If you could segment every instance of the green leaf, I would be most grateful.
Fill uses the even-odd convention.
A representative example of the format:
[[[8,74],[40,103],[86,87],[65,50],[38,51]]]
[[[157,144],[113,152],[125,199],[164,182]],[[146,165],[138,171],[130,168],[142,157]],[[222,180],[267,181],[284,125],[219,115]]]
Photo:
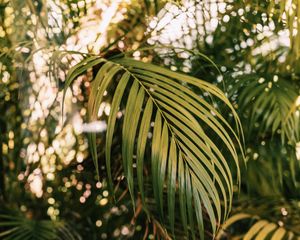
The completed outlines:
[[[260,220],[254,224],[247,233],[244,238],[244,240],[249,240],[253,238],[262,228],[268,224],[268,221],[264,220]]]
[[[64,233],[65,229],[67,229],[67,225],[63,222],[46,220],[40,220],[30,219],[25,216],[21,215],[21,213],[10,210],[2,210],[0,216],[0,227],[1,225],[0,235],[1,239],[6,240],[20,240],[43,239],[47,240],[58,239],[61,237],[66,240],[76,240],[81,239],[77,233],[75,229],[73,229],[67,234]],[[5,212],[3,215],[3,211]]]
[[[270,223],[266,225],[259,233],[256,237],[256,240],[264,239],[267,238],[268,235],[277,228],[277,225],[273,223]]]
[[[144,89],[138,89],[138,83],[134,82],[128,97],[126,108],[125,110],[126,112],[124,120],[122,135],[122,146],[123,164],[128,183],[129,191],[130,192],[133,204],[134,206],[134,189],[133,164],[133,155],[135,140],[136,131],[141,112],[144,99]]]
[[[144,158],[149,129],[150,127],[153,105],[152,101],[149,98],[146,104],[141,122],[140,130],[137,143],[137,174],[139,190],[140,192],[144,207],[146,207],[144,189],[143,185],[143,181],[144,177],[143,176]]]
[[[117,115],[122,98],[130,76],[128,73],[124,73],[120,80],[120,81],[116,89],[113,100],[111,106],[110,114],[108,120],[106,136],[106,152],[105,150],[106,156],[106,164],[108,179],[108,183],[111,193],[113,193],[113,185],[111,171],[111,150],[114,131]],[[142,146],[141,149],[142,151]],[[142,157],[144,156],[139,156]]]
[[[169,150],[168,169],[168,178],[168,190],[167,188],[168,196],[168,212],[169,220],[172,232],[174,234],[175,214],[175,195],[176,187],[177,167],[177,151],[176,144],[174,138],[171,138],[170,148]]]
[[[281,130],[282,143],[286,139],[292,143],[296,143],[300,140],[299,135],[300,130],[299,117],[297,117],[297,111],[296,102],[299,94],[296,85],[287,81],[284,79],[280,79],[276,82],[269,80],[259,84],[259,76],[251,75],[251,77],[247,76],[242,76],[247,80],[243,81],[239,81],[236,85],[236,90],[231,92],[238,95],[237,100],[240,110],[243,114],[247,113],[247,120],[246,125],[250,132],[254,131],[256,125],[260,125],[258,129],[262,134],[268,134],[272,135],[276,134],[278,130]]]

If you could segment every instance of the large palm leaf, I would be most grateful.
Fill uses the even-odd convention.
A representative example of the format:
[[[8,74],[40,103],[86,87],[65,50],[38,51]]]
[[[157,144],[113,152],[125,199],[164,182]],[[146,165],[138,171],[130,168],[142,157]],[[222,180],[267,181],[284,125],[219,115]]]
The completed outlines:
[[[106,153],[106,163],[109,186],[112,187],[111,164],[112,166],[111,151],[112,143],[118,111],[125,111],[122,130],[122,156],[124,173],[127,181],[133,204],[136,190],[140,192],[145,210],[146,209],[143,170],[147,161],[145,154],[146,148],[151,148],[151,157],[150,161],[154,197],[161,216],[174,232],[175,213],[176,209],[175,202],[179,201],[179,207],[184,231],[194,239],[196,234],[194,223],[196,222],[202,240],[204,235],[203,215],[207,214],[210,220],[213,233],[215,233],[217,224],[226,218],[231,206],[233,191],[233,178],[228,160],[232,158],[239,177],[239,165],[236,146],[241,147],[238,138],[234,131],[218,111],[206,100],[192,91],[189,87],[197,88],[222,101],[231,110],[237,125],[237,129],[240,133],[240,123],[235,111],[226,97],[218,88],[204,81],[157,66],[125,58],[115,58],[108,60],[96,56],[92,56],[84,60],[68,71],[65,87],[65,92],[75,78],[93,66],[100,65],[100,69],[91,84],[91,90],[88,103],[88,113],[90,121],[96,121],[98,110],[106,90],[110,89],[112,83],[117,84],[113,94],[107,128],[105,149]],[[96,134],[92,133],[89,137],[93,157],[97,168],[98,165],[96,146]],[[216,138],[222,141],[221,145],[225,147],[230,157],[225,158],[220,149],[215,143]],[[121,109],[121,103],[125,103],[125,109]],[[137,178],[137,188],[135,184],[135,171]],[[167,191],[166,197],[162,194]],[[151,132],[152,138],[148,137]],[[166,212],[168,218],[164,217]],[[132,167],[136,164],[136,169]]]

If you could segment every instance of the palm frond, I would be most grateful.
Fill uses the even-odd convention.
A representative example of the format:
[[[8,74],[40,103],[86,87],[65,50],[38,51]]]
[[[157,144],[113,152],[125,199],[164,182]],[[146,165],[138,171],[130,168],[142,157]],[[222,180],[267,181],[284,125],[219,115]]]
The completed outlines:
[[[78,240],[82,238],[74,231],[74,229],[69,229],[68,225],[62,222],[56,222],[49,220],[38,220],[27,218],[27,217],[15,212],[9,211],[8,213],[4,213],[0,214],[0,238],[4,240],[31,240],[35,239],[52,240],[58,240],[62,239],[67,240]]]
[[[247,122],[246,126],[248,126],[249,130],[257,129],[266,135],[272,135],[280,133],[283,141],[286,139],[292,143],[298,142],[300,138],[300,133],[299,108],[297,103],[298,95],[298,91],[296,86],[277,76],[271,79],[259,77],[255,74],[253,75],[245,76],[238,82],[235,85],[231,93],[238,93],[237,101],[240,111],[247,115]]]
[[[276,138],[271,143],[267,142],[263,142],[263,144],[257,144],[257,141],[254,146],[248,148],[246,156],[247,166],[247,177],[244,182],[247,187],[247,192],[253,196],[278,196],[287,194],[291,198],[299,198],[299,162],[296,155],[294,147],[282,145],[280,139]],[[259,187],[255,184],[259,182]],[[264,173],[268,172],[268,174]]]
[[[240,224],[245,227],[245,223],[250,223],[250,226],[246,232],[241,235],[239,235],[238,239],[242,239],[246,240],[255,239],[263,240],[268,239],[274,240],[287,239],[299,239],[300,237],[299,233],[292,231],[285,227],[283,223],[279,221],[280,222],[274,222],[264,219],[263,219],[256,215],[252,215],[247,213],[237,213],[231,217],[225,222],[221,228],[222,229],[217,235],[216,239],[221,239],[223,234],[231,227],[236,224]]]
[[[123,112],[122,143],[122,151],[123,169],[134,205],[136,191],[140,191],[144,208],[148,208],[145,202],[144,179],[144,173],[146,149],[151,149],[151,155],[150,162],[154,197],[162,221],[169,226],[174,234],[175,214],[176,208],[179,207],[183,226],[187,235],[195,239],[195,227],[193,223],[197,223],[200,236],[204,237],[203,215],[207,214],[210,220],[213,233],[217,232],[217,225],[226,218],[231,207],[233,191],[233,177],[229,165],[229,158],[233,160],[240,181],[238,154],[236,146],[241,147],[239,137],[218,111],[208,102],[192,91],[189,87],[197,88],[224,102],[232,112],[236,123],[237,131],[241,134],[241,127],[238,117],[228,99],[217,87],[204,81],[154,65],[137,61],[127,58],[116,58],[109,60],[93,56],[84,60],[69,70],[65,85],[65,92],[75,78],[93,66],[100,64],[100,69],[91,84],[91,90],[88,103],[88,114],[90,121],[95,121],[98,116],[98,110],[106,90],[110,89],[112,83],[117,84],[113,95],[107,127],[105,148],[106,154],[106,163],[109,185],[112,190],[111,166],[113,163],[111,158],[112,144],[118,112]],[[97,169],[98,163],[96,145],[96,132],[89,136],[93,159]],[[230,157],[226,158],[215,143],[216,138],[220,140],[228,152]],[[167,206],[163,205],[164,201],[163,190],[167,190]],[[179,206],[175,206],[176,200],[178,198]],[[135,184],[135,174],[137,178],[137,188]],[[121,109],[124,103],[126,109]]]

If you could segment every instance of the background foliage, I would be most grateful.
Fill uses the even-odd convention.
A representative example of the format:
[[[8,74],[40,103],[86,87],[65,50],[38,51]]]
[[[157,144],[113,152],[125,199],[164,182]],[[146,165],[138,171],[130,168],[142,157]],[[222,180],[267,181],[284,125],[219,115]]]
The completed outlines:
[[[112,201],[105,163],[106,130],[112,108],[110,104],[114,97],[113,91],[106,92],[99,106],[97,126],[88,124],[88,101],[92,87],[90,81],[103,66],[96,65],[85,68],[82,75],[73,79],[71,90],[66,91],[64,109],[62,113],[63,88],[68,73],[72,66],[91,56],[108,59],[130,66],[130,71],[146,76],[145,70],[151,72],[153,68],[138,65],[135,60],[152,63],[168,69],[169,78],[182,73],[207,81],[223,91],[234,107],[241,121],[244,134],[245,165],[240,151],[241,183],[240,192],[237,183],[233,188],[234,195],[230,219],[221,227],[218,221],[214,222],[219,230],[216,237],[220,239],[292,239],[300,237],[299,220],[300,101],[299,66],[299,10],[298,1],[211,1],[108,1],[39,0],[35,1],[3,0],[0,4],[0,80],[0,177],[0,239],[143,239],[166,238],[187,239],[180,213],[173,215],[174,229],[165,224],[155,212],[159,201],[149,197],[153,186],[145,173],[144,190],[148,198],[144,200],[142,195],[135,195],[135,208],[132,202],[122,164],[122,121],[116,121],[115,134],[111,144],[112,176],[116,201]],[[218,100],[195,86],[188,86],[190,90],[210,103],[234,129],[235,121],[232,111]],[[87,133],[96,128],[97,132],[96,152],[89,151]],[[231,156],[212,131],[204,128],[227,160]],[[209,224],[209,214],[204,213],[205,238],[211,239],[213,231]],[[122,63],[116,56],[122,57],[123,53],[135,61]],[[239,175],[230,160],[230,174],[235,178]],[[143,208],[145,201],[152,214],[150,218]],[[93,159],[97,155],[99,166],[95,169]],[[227,204],[226,199],[222,204],[222,209]],[[163,205],[172,205],[170,200]],[[216,203],[212,198],[212,207]],[[239,148],[237,141],[234,147]]]

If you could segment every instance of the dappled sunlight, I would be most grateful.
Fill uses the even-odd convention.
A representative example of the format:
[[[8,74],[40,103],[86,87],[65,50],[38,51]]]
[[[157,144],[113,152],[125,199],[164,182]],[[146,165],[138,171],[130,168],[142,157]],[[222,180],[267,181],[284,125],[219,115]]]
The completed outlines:
[[[34,236],[42,240],[51,239],[77,240],[84,239],[224,239],[243,238],[272,239],[300,237],[299,201],[300,179],[300,15],[300,2],[296,0],[277,1],[189,0],[176,1],[94,0],[52,0],[40,1],[4,0],[0,5],[0,231],[0,238],[29,240]]]
[[[80,134],[87,132],[103,132],[106,128],[106,121],[99,121],[88,123],[84,123],[83,119],[86,113],[81,110],[77,112],[74,106],[82,93],[79,85],[73,85],[73,92],[69,91],[66,96],[64,116],[61,117],[62,94],[57,87],[55,78],[49,70],[49,62],[52,53],[47,49],[42,49],[33,54],[32,61],[32,69],[35,69],[30,74],[30,80],[32,83],[32,93],[30,93],[28,105],[23,106],[28,109],[24,110],[25,117],[29,116],[25,127],[34,134],[40,134],[40,137],[25,142],[27,146],[25,161],[30,164],[39,162],[42,167],[34,170],[41,172],[38,174],[30,174],[28,177],[28,182],[33,193],[38,197],[42,197],[43,179],[43,175],[49,181],[53,181],[57,170],[61,170],[62,166],[67,166],[75,159],[80,163],[84,160],[87,148],[87,143]],[[95,53],[99,53],[99,49],[107,44],[107,35],[108,28],[111,23],[117,23],[123,19],[123,14],[128,10],[123,7],[131,2],[125,1],[106,1],[104,2],[90,3],[87,16],[80,20],[80,30],[66,40],[66,45],[60,46],[60,49],[86,52],[92,49]],[[48,23],[52,28],[53,34],[59,34],[63,29],[63,23],[62,8],[60,8],[57,1],[49,1]],[[57,122],[54,132],[55,136],[50,144],[48,141],[49,134],[47,129],[42,127],[50,116],[54,118]],[[42,47],[40,40],[45,37],[45,33],[42,29],[37,31],[37,35],[33,39],[37,49]],[[99,110],[99,117],[104,112],[107,116],[109,113],[109,105],[102,105]],[[4,82],[8,81],[9,76],[7,72],[4,72],[2,80]],[[31,18],[34,25],[36,25],[36,18],[33,14]],[[72,124],[68,124],[68,117],[70,113],[72,114],[71,121]],[[84,2],[80,1],[77,5],[83,7]],[[79,144],[79,148],[75,150],[75,144]],[[11,142],[8,147],[13,148]],[[63,117],[64,122],[60,121]]]

